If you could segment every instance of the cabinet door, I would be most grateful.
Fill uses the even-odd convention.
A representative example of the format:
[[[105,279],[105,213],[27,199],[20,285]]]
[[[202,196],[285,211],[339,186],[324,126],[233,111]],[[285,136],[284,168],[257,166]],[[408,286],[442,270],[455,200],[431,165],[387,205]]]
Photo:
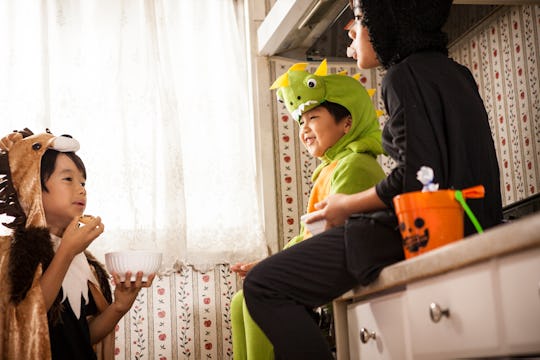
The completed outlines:
[[[502,329],[506,343],[513,353],[530,352],[540,352],[540,248],[502,258],[499,262],[498,273],[500,284],[500,294],[502,310]]]
[[[410,327],[411,349],[414,359],[443,359],[465,357],[494,353],[498,345],[497,326],[495,306],[493,298],[494,294],[493,279],[491,268],[491,263],[484,263],[409,285],[407,291],[407,313]]]
[[[349,331],[350,360],[395,359],[403,360],[409,358],[406,355],[406,345],[405,330],[403,314],[403,297],[401,293],[384,296],[367,302],[361,302],[349,305],[347,311]]]

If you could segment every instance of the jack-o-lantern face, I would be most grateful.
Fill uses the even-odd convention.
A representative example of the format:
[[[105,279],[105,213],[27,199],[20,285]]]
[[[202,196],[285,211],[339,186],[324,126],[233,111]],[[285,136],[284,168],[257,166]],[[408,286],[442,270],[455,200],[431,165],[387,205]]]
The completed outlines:
[[[429,230],[426,226],[424,219],[420,217],[414,218],[413,224],[406,224],[404,221],[399,224],[401,234],[403,239],[403,245],[409,252],[413,253],[418,252],[419,248],[426,247],[429,241]]]

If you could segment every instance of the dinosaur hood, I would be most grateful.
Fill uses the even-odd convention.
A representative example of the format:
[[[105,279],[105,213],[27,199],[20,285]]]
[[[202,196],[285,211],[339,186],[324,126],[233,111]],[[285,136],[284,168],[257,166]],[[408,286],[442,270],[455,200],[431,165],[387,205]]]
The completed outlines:
[[[41,159],[46,150],[53,149],[62,152],[73,152],[79,150],[79,143],[74,139],[68,136],[54,136],[48,131],[41,134],[34,134],[28,129],[9,134],[0,141],[0,213],[4,213],[15,218],[12,222],[4,225],[12,229],[16,228],[20,230],[26,227],[47,227],[42,201],[42,193],[40,177],[41,165]]]
[[[360,16],[362,23],[368,30],[372,44],[382,66],[387,68],[394,64],[399,62],[414,52],[425,50],[438,51],[447,54],[448,36],[441,30],[447,19],[451,8],[452,0],[417,0],[413,1],[401,0],[350,0],[350,4],[356,16]]]
[[[351,113],[352,119],[351,129],[339,141],[326,151],[321,160],[325,163],[346,155],[349,152],[363,152],[370,153],[375,156],[383,152],[381,141],[381,131],[377,118],[377,114],[371,100],[371,94],[361,84],[356,76],[348,76],[344,73],[333,74],[327,75],[327,64],[325,59],[313,74],[306,71],[307,63],[299,63],[294,65],[285,73],[278,78],[270,88],[277,89],[277,94],[278,101],[283,102],[295,120],[299,121],[303,114],[326,101],[332,102],[342,105]]]

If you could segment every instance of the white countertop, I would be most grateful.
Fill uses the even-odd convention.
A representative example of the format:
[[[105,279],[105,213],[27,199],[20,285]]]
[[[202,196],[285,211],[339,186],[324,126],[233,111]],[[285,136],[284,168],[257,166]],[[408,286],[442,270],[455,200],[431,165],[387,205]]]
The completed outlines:
[[[401,262],[388,266],[382,270],[377,280],[367,286],[360,286],[342,295],[337,301],[348,301],[407,284],[417,280],[447,272],[496,257],[533,248],[540,247],[540,213],[536,213],[490,229],[481,234],[472,235],[464,239]]]

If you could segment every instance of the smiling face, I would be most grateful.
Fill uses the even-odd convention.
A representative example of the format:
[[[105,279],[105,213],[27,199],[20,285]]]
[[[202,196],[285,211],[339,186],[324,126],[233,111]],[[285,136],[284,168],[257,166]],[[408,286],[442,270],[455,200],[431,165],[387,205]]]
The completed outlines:
[[[85,185],[86,179],[82,170],[80,170],[72,159],[67,155],[63,153],[59,153],[54,164],[54,170],[45,182],[42,194],[42,198],[46,220],[51,232],[58,236],[62,236],[64,230],[73,219],[83,214],[86,206],[86,194]]]
[[[344,135],[350,130],[352,120],[350,116],[344,118],[337,122],[334,116],[323,106],[319,106],[304,113],[300,120],[300,125],[299,138],[311,155],[316,157],[320,157]]]

